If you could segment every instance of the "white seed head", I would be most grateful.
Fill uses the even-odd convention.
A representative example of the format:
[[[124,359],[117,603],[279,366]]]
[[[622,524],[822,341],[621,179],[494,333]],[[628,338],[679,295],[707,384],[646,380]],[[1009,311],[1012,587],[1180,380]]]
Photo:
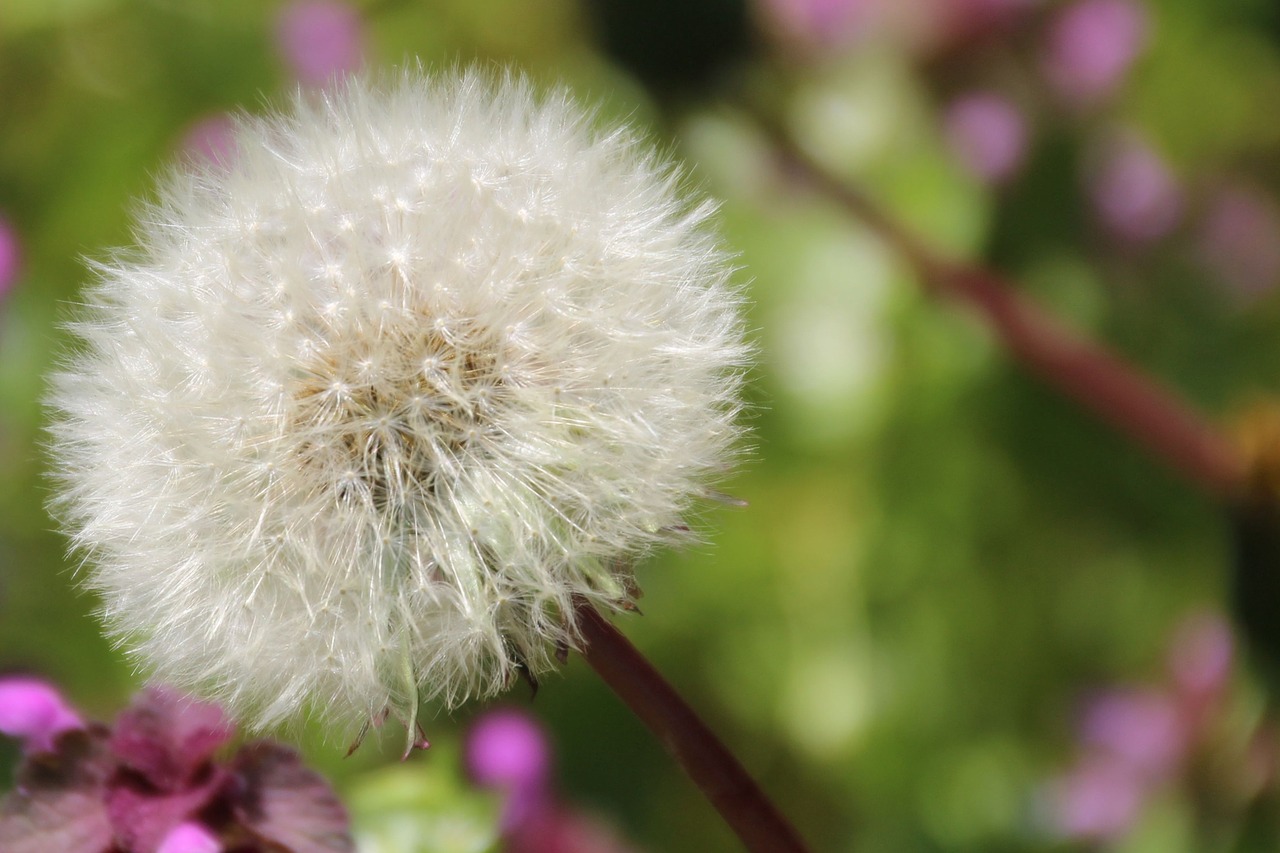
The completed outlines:
[[[574,595],[609,609],[629,603],[631,563],[654,546],[687,536],[683,518],[734,454],[742,368],[749,355],[727,257],[705,223],[712,207],[682,199],[677,174],[624,129],[600,132],[565,94],[538,97],[521,80],[406,72],[390,80],[354,80],[322,96],[299,97],[283,116],[240,120],[232,165],[184,168],[169,176],[137,229],[137,248],[102,266],[73,327],[82,344],[54,381],[52,446],[60,492],[54,504],[84,555],[110,629],[157,678],[219,698],[251,723],[270,726],[308,707],[348,726],[390,709],[411,717],[419,695],[451,705],[501,689],[522,666],[535,674],[549,667],[556,647],[575,644]]]

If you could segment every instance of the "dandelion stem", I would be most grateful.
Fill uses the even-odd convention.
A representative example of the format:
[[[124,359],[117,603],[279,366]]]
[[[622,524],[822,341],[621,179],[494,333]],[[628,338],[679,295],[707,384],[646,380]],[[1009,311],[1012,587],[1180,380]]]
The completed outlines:
[[[832,174],[804,150],[781,125],[753,110],[749,111],[780,152],[814,187],[854,215],[905,259],[932,292],[961,300],[973,306],[1015,358],[1028,370],[1086,408],[1216,498],[1232,499],[1243,489],[1245,466],[1232,444],[1212,424],[1173,391],[1114,352],[1068,329],[1044,309],[1022,295],[1014,285],[997,273],[979,266],[953,261],[932,250],[892,218],[862,192]]]
[[[758,853],[800,853],[807,849],[797,833],[733,755],[663,677],[616,628],[584,600],[576,603],[577,620],[584,640],[583,657],[602,679],[654,734],[716,808],[748,850]]]

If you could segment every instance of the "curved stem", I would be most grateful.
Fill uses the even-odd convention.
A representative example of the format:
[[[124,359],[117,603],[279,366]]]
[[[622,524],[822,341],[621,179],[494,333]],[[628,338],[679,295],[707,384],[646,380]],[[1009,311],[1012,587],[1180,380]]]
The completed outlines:
[[[807,849],[797,833],[733,755],[639,651],[591,605],[579,599],[575,604],[578,625],[584,640],[583,657],[612,690],[654,734],[716,808],[748,850],[758,853],[802,853]]]
[[[1135,441],[1214,497],[1226,500],[1238,497],[1244,486],[1245,466],[1234,445],[1178,395],[1116,353],[1068,329],[995,272],[942,257],[917,239],[862,193],[836,177],[800,147],[778,123],[754,110],[747,110],[777,148],[821,193],[837,202],[893,248],[909,263],[923,282],[936,293],[965,301],[975,308],[1014,357],[1029,370]]]

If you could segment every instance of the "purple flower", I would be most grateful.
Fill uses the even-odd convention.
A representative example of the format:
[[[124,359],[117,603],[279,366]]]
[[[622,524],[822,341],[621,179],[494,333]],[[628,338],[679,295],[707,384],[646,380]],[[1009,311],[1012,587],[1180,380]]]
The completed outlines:
[[[861,32],[871,6],[871,0],[758,0],[762,6],[764,15],[785,39],[792,40],[804,45],[820,47],[831,47],[848,42]]]
[[[944,118],[945,134],[950,147],[963,165],[973,174],[984,182],[998,184],[1008,179],[1017,172],[1024,160],[1027,142],[1027,128],[1021,112],[1006,98],[989,92],[974,92],[959,97],[948,106]]]
[[[12,288],[17,279],[22,266],[21,249],[20,244],[16,230],[4,216],[0,214],[0,296],[4,295]]]
[[[1080,736],[1082,743],[1130,770],[1137,778],[1155,781],[1172,772],[1182,760],[1187,748],[1187,732],[1177,703],[1169,695],[1152,690],[1117,690],[1104,693],[1090,702],[1082,718]]]
[[[519,832],[509,836],[505,850],[509,853],[631,853],[635,850],[609,825],[581,812],[563,808],[554,808],[540,813],[536,819],[523,826]]]
[[[237,851],[289,849],[298,853],[340,853],[354,850],[344,808],[323,779],[305,768],[294,752],[266,741],[245,746],[223,763],[214,758],[234,734],[219,708],[159,688],[142,693],[110,729],[97,724],[68,730],[54,740],[52,751],[28,756],[19,767],[16,789],[0,801],[0,849],[8,853],[99,853],[107,849],[124,853],[217,853],[232,838]]]
[[[1280,279],[1280,210],[1272,197],[1255,188],[1246,186],[1228,186],[1218,190],[1210,200],[1207,211],[1199,229],[1199,250],[1204,263],[1226,287],[1240,297],[1247,298],[1271,291]]]
[[[213,165],[226,166],[231,164],[235,156],[234,124],[230,116],[225,113],[215,113],[200,118],[190,125],[183,135],[182,148],[192,155]]]
[[[1097,101],[1108,95],[1120,85],[1144,43],[1147,30],[1147,17],[1144,7],[1132,0],[1081,0],[1062,10],[1052,22],[1046,47],[1045,73],[1051,85],[1067,101],[1081,105]]]
[[[0,733],[21,739],[27,753],[53,751],[57,737],[64,732],[83,728],[84,724],[51,685],[37,679],[12,677],[0,680]]]
[[[1160,155],[1140,138],[1130,134],[1116,137],[1105,142],[1096,156],[1094,167],[1086,178],[1090,198],[1096,214],[1102,225],[1114,236],[1133,243],[1148,243],[1167,235],[1177,226],[1182,214],[1182,192],[1175,178]]]
[[[363,32],[359,12],[348,4],[331,0],[297,0],[286,7],[280,15],[277,30],[279,49],[289,66],[300,81],[315,85],[327,83],[336,76],[356,71],[363,63]]]
[[[491,711],[482,717],[472,727],[466,740],[466,766],[473,779],[481,786],[501,790],[505,795],[503,826],[509,830],[526,823],[547,804],[549,796],[551,757],[547,738],[542,728],[529,715],[510,709]]]
[[[1140,813],[1145,793],[1143,780],[1122,762],[1110,758],[1088,757],[1071,771],[1050,784],[1049,805],[1054,829],[1066,838],[1103,840],[1121,836],[1133,825]]]
[[[1229,624],[1219,614],[1206,612],[1191,615],[1176,628],[1168,655],[1168,667],[1174,684],[1182,694],[1194,699],[1210,698],[1221,694],[1230,679],[1234,656],[1234,638]]]

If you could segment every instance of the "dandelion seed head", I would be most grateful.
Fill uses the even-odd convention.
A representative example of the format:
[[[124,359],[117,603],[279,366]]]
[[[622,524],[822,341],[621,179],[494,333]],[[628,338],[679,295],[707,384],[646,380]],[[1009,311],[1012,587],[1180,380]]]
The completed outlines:
[[[685,518],[734,456],[742,369],[749,355],[728,259],[707,223],[712,207],[686,199],[675,171],[625,130],[600,131],[565,94],[538,96],[522,80],[468,72],[432,77],[412,70],[391,79],[357,78],[320,95],[301,95],[284,115],[237,122],[235,163],[217,169],[191,165],[171,175],[137,227],[137,247],[102,265],[73,326],[81,344],[53,383],[53,448],[59,485],[55,506],[83,555],[110,629],[156,678],[215,697],[248,722],[271,726],[308,708],[344,725],[360,724],[388,708],[409,716],[420,695],[450,706],[501,690],[522,667],[535,674],[550,667],[556,647],[575,644],[574,595],[607,609],[628,604],[631,565],[652,548],[688,537]]]

